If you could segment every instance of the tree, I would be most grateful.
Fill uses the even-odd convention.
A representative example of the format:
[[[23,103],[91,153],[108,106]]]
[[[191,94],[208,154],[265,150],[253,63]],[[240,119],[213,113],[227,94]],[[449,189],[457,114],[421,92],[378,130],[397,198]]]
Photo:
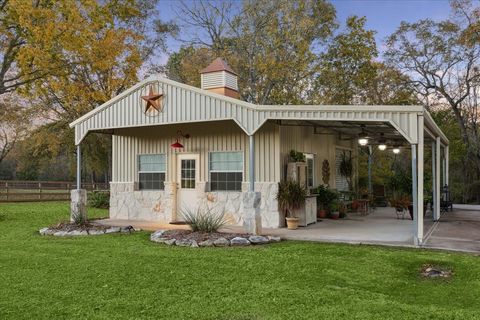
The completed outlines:
[[[326,52],[319,57],[320,61],[320,70],[315,83],[314,97],[322,103],[331,104],[346,104],[358,103],[365,100],[365,89],[370,81],[375,77],[376,69],[373,60],[378,54],[374,36],[375,32],[370,30],[365,29],[366,17],[351,16],[346,20],[346,30],[335,36],[329,44]]]
[[[409,83],[422,99],[424,104],[431,110],[447,105],[453,113],[461,132],[463,142],[467,147],[467,156],[473,166],[476,179],[480,179],[480,136],[478,132],[478,107],[477,100],[480,76],[479,68],[480,48],[478,44],[475,30],[479,22],[478,8],[473,8],[470,1],[453,1],[452,6],[456,15],[465,19],[449,20],[438,22],[427,19],[412,23],[403,22],[395,33],[390,36],[387,42],[388,47],[386,58],[389,65],[397,68],[411,77]]]
[[[156,0],[128,0],[89,1],[66,0],[62,1],[46,1],[46,7],[39,14],[39,19],[21,19],[21,25],[25,34],[34,34],[38,28],[44,30],[45,36],[40,42],[43,46],[33,45],[18,62],[22,70],[31,68],[46,69],[51,60],[60,68],[51,68],[45,76],[30,83],[21,91],[32,99],[32,108],[49,123],[35,133],[35,138],[48,144],[38,143],[38,147],[47,148],[53,157],[66,148],[73,154],[73,133],[67,124],[117,95],[137,81],[139,70],[147,64],[157,54],[165,49],[165,38],[176,31],[176,26],[154,19]],[[109,171],[110,137],[90,135],[83,143],[85,154],[84,160],[93,173]],[[19,6],[11,9],[19,14],[27,12],[36,13],[30,2],[20,1]],[[33,60],[26,59],[29,56],[36,56]]]
[[[12,150],[18,141],[25,137],[30,122],[29,120],[29,116],[22,105],[23,101],[17,96],[13,94],[5,94],[1,97],[0,108],[0,164]]]
[[[266,0],[254,1],[243,1],[241,9],[232,8],[232,2],[215,3],[209,2],[195,2],[193,6],[184,5],[180,12],[180,18],[201,33],[188,42],[197,50],[207,48],[213,55],[225,57],[239,75],[240,99],[259,104],[292,103],[301,103],[306,99],[305,93],[318,66],[316,51],[336,27],[334,7],[325,1],[302,0],[296,1],[270,1]],[[205,67],[211,60],[202,62],[201,66]],[[199,51],[200,55],[206,51]]]

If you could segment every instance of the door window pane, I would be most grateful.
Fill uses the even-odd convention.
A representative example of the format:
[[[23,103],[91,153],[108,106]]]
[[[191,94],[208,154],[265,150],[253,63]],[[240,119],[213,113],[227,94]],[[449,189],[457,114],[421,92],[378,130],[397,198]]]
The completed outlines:
[[[195,182],[196,172],[196,160],[192,159],[184,159],[186,160],[181,160],[181,188],[192,189],[194,189],[196,181]]]

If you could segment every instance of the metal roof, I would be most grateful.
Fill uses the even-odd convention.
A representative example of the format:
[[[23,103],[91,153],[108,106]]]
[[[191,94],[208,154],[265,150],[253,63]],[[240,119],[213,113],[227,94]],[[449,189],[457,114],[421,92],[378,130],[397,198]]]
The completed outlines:
[[[229,66],[227,62],[222,59],[223,58],[218,57],[208,66],[199,72],[202,74],[215,72],[222,71],[226,71],[232,74],[237,75],[237,73]]]
[[[393,128],[409,143],[414,144],[418,142],[418,116],[424,116],[425,126],[430,133],[441,138],[443,144],[447,145],[449,141],[433,120],[428,112],[421,106],[336,105],[256,105],[236,99],[214,93],[157,76],[152,76],[136,85],[72,122],[69,127],[75,128],[75,143],[79,144],[89,132],[100,132],[120,128],[164,125],[182,123],[201,122],[225,120],[234,120],[247,135],[253,135],[265,122],[270,120],[332,122],[350,123],[385,124]],[[145,95],[152,86],[157,93],[163,94],[163,111],[154,116],[146,115],[141,96]]]

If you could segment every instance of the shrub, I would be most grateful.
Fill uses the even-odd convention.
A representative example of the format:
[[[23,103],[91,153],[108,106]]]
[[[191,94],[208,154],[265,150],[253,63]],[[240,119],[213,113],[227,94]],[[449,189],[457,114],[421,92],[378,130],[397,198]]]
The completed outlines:
[[[88,199],[88,203],[90,207],[99,208],[109,208],[109,204],[110,194],[108,191],[93,191],[89,197]]]
[[[183,209],[181,214],[187,225],[189,225],[193,232],[203,232],[210,233],[217,232],[219,229],[227,224],[227,220],[225,218],[225,214],[223,211],[218,213],[213,212],[211,208],[197,208],[196,212],[190,209]]]
[[[287,212],[287,217],[294,217],[294,210],[298,209],[304,206],[307,194],[307,190],[302,186],[298,183],[293,181],[285,181],[280,183],[279,182],[279,187],[276,199],[277,199],[280,207]]]

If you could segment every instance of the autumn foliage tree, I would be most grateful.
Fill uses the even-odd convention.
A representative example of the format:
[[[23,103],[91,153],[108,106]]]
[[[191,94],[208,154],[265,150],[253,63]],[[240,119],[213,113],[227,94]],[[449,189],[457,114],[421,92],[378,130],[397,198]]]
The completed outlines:
[[[162,22],[155,18],[156,0],[114,0],[98,1],[88,0],[34,1],[10,0],[5,2],[4,11],[17,26],[24,43],[15,56],[15,68],[22,74],[42,74],[18,88],[20,92],[31,99],[31,107],[42,121],[49,123],[40,130],[36,130],[33,139],[39,140],[38,147],[50,152],[47,156],[54,157],[67,149],[70,156],[74,155],[72,130],[68,127],[68,123],[107,101],[138,81],[138,71],[159,54],[165,50],[165,35],[176,32],[176,27],[172,24]],[[92,135],[84,142],[86,167],[95,173],[108,171],[110,143],[109,137]]]

